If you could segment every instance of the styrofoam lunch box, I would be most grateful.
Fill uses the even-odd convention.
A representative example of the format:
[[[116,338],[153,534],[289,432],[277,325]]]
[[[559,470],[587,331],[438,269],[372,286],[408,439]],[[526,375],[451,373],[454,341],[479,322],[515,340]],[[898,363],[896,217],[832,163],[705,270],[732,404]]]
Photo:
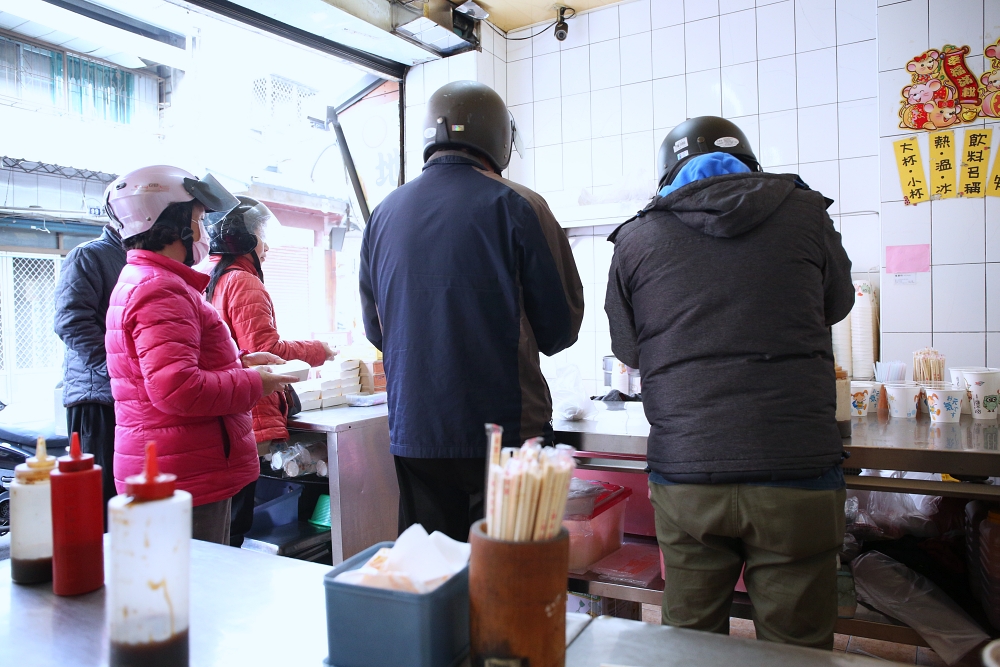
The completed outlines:
[[[325,575],[329,656],[323,663],[329,667],[453,667],[463,661],[469,650],[469,585],[468,566],[429,593],[418,594],[343,583],[334,580],[340,573],[360,568],[381,548],[393,546],[393,542],[384,542],[375,545],[348,559]]]

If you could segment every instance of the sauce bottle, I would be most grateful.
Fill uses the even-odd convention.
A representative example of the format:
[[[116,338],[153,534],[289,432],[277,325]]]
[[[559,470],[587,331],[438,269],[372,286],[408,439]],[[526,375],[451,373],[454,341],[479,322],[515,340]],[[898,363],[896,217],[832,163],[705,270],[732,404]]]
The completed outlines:
[[[154,442],[146,446],[145,470],[142,474],[126,478],[126,492],[111,499],[108,506],[110,529],[110,575],[107,612],[109,621],[110,651],[109,667],[186,667],[190,661],[188,644],[190,545],[192,530],[192,498],[189,493],[175,489],[176,475],[159,473]]]
[[[11,578],[17,584],[33,584],[49,581],[52,577],[52,526],[50,473],[55,466],[55,457],[47,456],[45,440],[41,437],[37,440],[36,455],[15,467],[15,478],[10,485],[10,534]]]
[[[94,455],[81,452],[79,434],[75,431],[71,436],[70,455],[59,457],[56,470],[51,473],[53,556],[53,593],[62,596],[73,596],[97,590],[104,585],[103,545],[103,496],[101,467],[94,464]]]

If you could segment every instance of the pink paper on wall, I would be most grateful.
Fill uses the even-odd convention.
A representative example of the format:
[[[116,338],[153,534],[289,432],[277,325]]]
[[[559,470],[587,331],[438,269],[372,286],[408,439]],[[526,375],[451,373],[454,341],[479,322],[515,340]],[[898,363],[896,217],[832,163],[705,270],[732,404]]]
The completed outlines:
[[[930,244],[918,244],[915,245],[886,246],[886,273],[907,273],[930,272]]]

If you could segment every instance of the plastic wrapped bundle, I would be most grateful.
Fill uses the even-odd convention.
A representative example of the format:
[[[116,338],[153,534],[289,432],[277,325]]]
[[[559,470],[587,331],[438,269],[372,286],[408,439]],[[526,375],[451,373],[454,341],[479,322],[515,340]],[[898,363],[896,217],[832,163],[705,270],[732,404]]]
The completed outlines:
[[[859,600],[913,628],[948,665],[955,664],[971,651],[989,639],[976,622],[941,589],[932,582],[904,565],[879,552],[869,552],[856,558],[851,564]]]
[[[832,338],[835,363],[845,370],[849,376],[853,377],[852,334],[851,313],[846,318],[832,327]]]
[[[878,310],[873,287],[869,281],[856,281],[855,286],[855,305],[851,313],[851,348],[853,376],[855,380],[868,380],[873,378],[873,364],[877,358],[876,351],[878,347]]]

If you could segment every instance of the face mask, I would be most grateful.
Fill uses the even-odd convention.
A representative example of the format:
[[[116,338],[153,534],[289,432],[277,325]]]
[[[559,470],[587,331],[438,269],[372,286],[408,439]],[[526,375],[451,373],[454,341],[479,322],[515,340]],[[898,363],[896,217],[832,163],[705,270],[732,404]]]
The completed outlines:
[[[199,231],[200,233],[198,242],[192,242],[190,256],[192,260],[191,266],[201,263],[209,254],[210,246],[207,232],[205,229],[203,222],[199,221]]]

